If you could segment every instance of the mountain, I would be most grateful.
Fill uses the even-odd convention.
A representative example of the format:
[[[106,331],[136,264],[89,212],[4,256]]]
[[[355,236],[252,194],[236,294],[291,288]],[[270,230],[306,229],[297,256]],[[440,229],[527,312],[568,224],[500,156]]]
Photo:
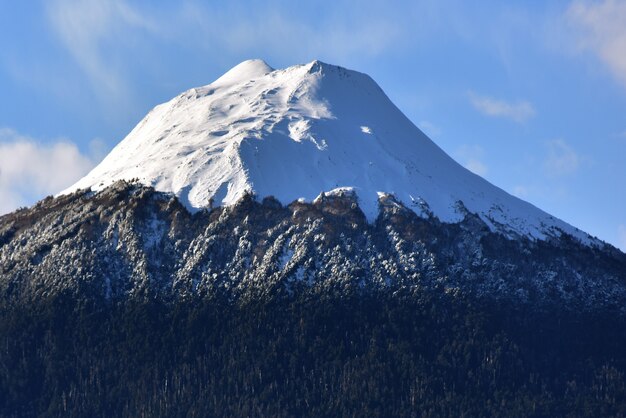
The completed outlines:
[[[242,62],[211,84],[186,91],[168,102],[155,107],[93,171],[63,193],[82,189],[101,190],[116,181],[136,179],[158,191],[174,193],[190,210],[212,206],[235,204],[248,190],[260,197],[273,196],[285,205],[300,198],[312,202],[321,192],[328,193],[351,189],[358,195],[360,207],[371,222],[378,216],[379,196],[390,193],[398,201],[423,216],[434,215],[444,223],[460,222],[468,212],[478,215],[491,229],[512,238],[519,236],[540,239],[568,234],[589,245],[601,245],[600,241],[494,186],[456,163],[415,126],[389,99],[377,84],[367,75],[317,61],[276,71],[259,59]]]
[[[367,75],[318,62],[275,71],[261,61],[246,61],[205,87],[193,89],[156,108],[87,176],[63,193],[0,217],[0,417],[372,416],[445,417],[626,416],[626,254],[508,194],[459,166],[407,119]]]
[[[420,131],[390,101],[372,79],[363,74],[316,61],[276,71],[260,60],[241,62],[210,85],[188,91],[152,110],[91,173],[54,199],[44,201],[30,209],[0,218],[0,289],[29,299],[66,290],[106,299],[140,295],[171,296],[220,293],[236,299],[265,294],[344,292],[437,289],[523,305],[565,304],[568,309],[614,309],[621,312],[626,304],[626,257],[616,249],[510,195],[457,164]]]

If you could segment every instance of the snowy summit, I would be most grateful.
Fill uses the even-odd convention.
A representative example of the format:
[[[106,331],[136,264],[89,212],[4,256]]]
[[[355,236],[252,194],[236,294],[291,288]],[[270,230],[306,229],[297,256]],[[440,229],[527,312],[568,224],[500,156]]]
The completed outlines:
[[[174,193],[190,209],[233,204],[248,190],[260,197],[273,196],[285,204],[301,198],[311,201],[323,192],[331,193],[350,188],[357,194],[360,206],[370,221],[378,215],[379,197],[389,194],[422,216],[435,216],[445,222],[458,222],[469,212],[477,214],[494,230],[511,237],[522,235],[536,240],[559,235],[566,232],[587,243],[595,242],[587,234],[500,189],[456,163],[411,122],[389,99],[377,84],[365,74],[316,61],[276,71],[262,60],[249,60],[241,63],[207,86],[191,89],[154,108],[106,158],[86,176],[63,193],[89,188],[98,191],[121,179],[135,179],[160,191]]]

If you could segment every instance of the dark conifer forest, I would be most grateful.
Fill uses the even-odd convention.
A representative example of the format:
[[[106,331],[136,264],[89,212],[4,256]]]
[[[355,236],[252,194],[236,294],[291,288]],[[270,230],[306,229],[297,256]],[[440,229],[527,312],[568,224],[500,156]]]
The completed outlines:
[[[593,417],[626,415],[626,354],[626,325],[621,319],[599,313],[593,316],[555,311],[512,311],[505,306],[488,306],[426,292],[418,297],[389,296],[278,300],[237,305],[215,299],[172,305],[156,301],[113,304],[83,303],[62,294],[36,307],[3,308],[0,324],[0,415],[6,417],[79,417],[330,416],[474,417],[478,416]]]

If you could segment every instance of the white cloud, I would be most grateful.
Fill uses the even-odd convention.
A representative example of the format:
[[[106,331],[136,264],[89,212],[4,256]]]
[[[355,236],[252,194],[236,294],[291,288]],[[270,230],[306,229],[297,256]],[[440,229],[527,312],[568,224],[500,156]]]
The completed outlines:
[[[464,167],[476,174],[484,177],[488,172],[488,168],[483,161],[484,151],[480,146],[472,145],[464,145],[457,149],[455,155]]]
[[[625,252],[626,252],[626,225],[620,224],[618,227],[618,245],[621,250]]]
[[[22,205],[27,205],[47,195],[56,193],[69,186],[88,172],[94,166],[94,159],[89,156],[82,154],[75,144],[66,140],[61,140],[49,145],[44,145],[29,137],[23,136],[12,130],[6,129],[0,129],[0,197],[0,214],[11,211]]]
[[[562,139],[558,139],[547,142],[548,154],[544,162],[544,169],[549,175],[556,176],[562,176],[570,174],[574,172],[579,168],[581,160],[578,154]]]
[[[471,92],[469,94],[470,101],[474,108],[487,116],[507,118],[519,123],[523,122],[534,116],[536,113],[534,107],[528,101],[510,102],[486,96],[481,96]]]
[[[577,46],[580,50],[593,52],[604,63],[615,77],[626,87],[626,1],[606,0],[593,2],[578,0],[571,3],[566,12],[566,19],[576,30]]]
[[[88,78],[95,92],[103,99],[113,99],[120,102],[128,98],[129,90],[123,76],[123,69],[117,68],[111,53],[112,48],[105,48],[106,42],[113,39],[117,41],[116,48],[123,48],[129,37],[128,29],[153,29],[154,25],[141,14],[137,12],[122,0],[103,1],[99,0],[55,0],[47,4],[48,17],[56,34]]]
[[[431,138],[436,138],[442,134],[441,129],[429,121],[424,120],[420,122],[419,121],[418,126],[425,134]]]

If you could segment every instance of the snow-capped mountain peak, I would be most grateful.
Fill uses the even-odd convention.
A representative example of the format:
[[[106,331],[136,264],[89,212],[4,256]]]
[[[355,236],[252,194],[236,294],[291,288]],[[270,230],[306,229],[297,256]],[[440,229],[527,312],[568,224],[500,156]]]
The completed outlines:
[[[242,62],[228,71],[214,82],[211,84],[214,86],[222,86],[244,82],[257,78],[274,71],[275,70],[264,61],[259,59],[250,59]]]
[[[455,162],[411,122],[389,99],[375,82],[365,74],[316,61],[275,71],[262,60],[248,60],[234,67],[211,84],[186,91],[168,102],[155,107],[105,159],[85,177],[62,193],[88,188],[98,191],[121,179],[135,179],[160,191],[175,193],[189,209],[234,204],[249,190],[260,197],[273,196],[285,204],[300,198],[311,201],[323,192],[350,189],[357,193],[360,205],[369,220],[374,220],[378,213],[379,196],[392,194],[395,199],[423,216],[435,216],[446,223],[460,221],[468,212],[477,214],[494,230],[509,236],[524,236],[540,240],[566,232],[587,243],[595,242],[588,235],[492,185]]]

